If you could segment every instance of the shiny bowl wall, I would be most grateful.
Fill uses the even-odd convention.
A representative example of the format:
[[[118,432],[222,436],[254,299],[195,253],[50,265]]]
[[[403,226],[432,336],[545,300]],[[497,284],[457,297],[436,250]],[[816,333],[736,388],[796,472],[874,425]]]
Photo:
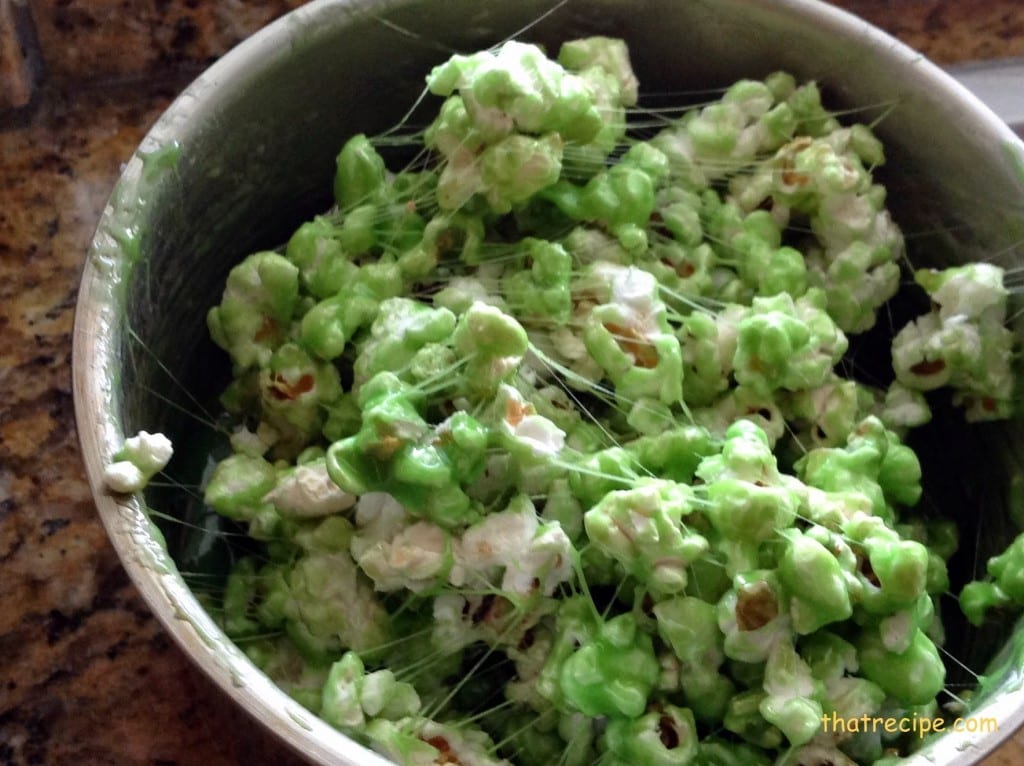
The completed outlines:
[[[514,35],[556,48],[561,39],[604,33],[626,38],[644,93],[695,92],[783,69],[820,82],[830,106],[866,107],[859,119],[883,118],[877,127],[890,159],[882,174],[894,215],[911,237],[914,265],[939,265],[1000,255],[1002,266],[1023,265],[1018,243],[1024,240],[1024,146],[980,102],[918,54],[860,20],[813,0],[569,0],[555,7],[553,0],[318,0],[288,15],[239,46],[198,79],[165,113],[128,164],[101,220],[83,277],[75,329],[75,400],[82,449],[99,511],[127,570],[158,617],[190,656],[243,707],[311,760],[335,764],[383,764],[381,760],[301,708],[270,683],[220,631],[185,584],[145,504],[172,515],[178,511],[166,497],[113,497],[102,488],[102,468],[125,437],[141,429],[171,434],[180,455],[189,453],[193,411],[227,383],[227,368],[206,337],[205,312],[218,301],[226,273],[245,253],[281,243],[300,222],[329,205],[334,156],[346,138],[356,132],[378,133],[401,119],[423,90],[424,74],[454,51],[469,52]],[[964,430],[955,416],[931,426],[919,443],[931,478],[926,501],[958,519],[968,549],[953,566],[960,581],[1016,534],[1010,495],[1020,490],[1024,436],[1020,421]],[[962,621],[950,620],[951,651],[975,669],[992,668],[977,714],[997,716],[1000,733],[946,735],[929,743],[924,754],[941,763],[975,762],[1024,720],[1024,695],[1017,673],[1022,632],[1009,625],[968,637]]]

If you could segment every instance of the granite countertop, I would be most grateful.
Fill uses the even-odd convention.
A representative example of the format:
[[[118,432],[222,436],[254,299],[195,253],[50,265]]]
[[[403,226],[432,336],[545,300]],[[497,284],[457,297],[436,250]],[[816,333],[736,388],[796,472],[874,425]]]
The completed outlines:
[[[232,705],[173,645],[128,581],[97,517],[83,472],[74,428],[70,370],[71,334],[78,277],[94,226],[123,163],[170,100],[207,64],[239,40],[302,1],[285,0],[0,0],[0,764],[253,764],[292,764],[300,761]],[[856,11],[941,63],[1024,55],[1024,5],[1017,0],[843,0],[837,4]],[[1024,735],[1019,734],[985,763],[999,766],[1024,763]],[[10,41],[31,37],[22,57]]]

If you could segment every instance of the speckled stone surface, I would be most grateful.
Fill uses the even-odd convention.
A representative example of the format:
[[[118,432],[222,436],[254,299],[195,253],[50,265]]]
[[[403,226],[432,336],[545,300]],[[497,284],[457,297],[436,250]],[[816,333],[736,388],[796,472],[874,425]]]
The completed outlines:
[[[73,423],[70,369],[71,332],[77,280],[95,223],[123,162],[167,103],[202,66],[273,17],[301,3],[297,0],[201,2],[197,0],[39,0],[32,6],[49,77],[29,123],[0,131],[0,764],[290,765],[299,761],[234,707],[173,646],[125,577],[95,512],[81,466]],[[845,0],[839,4],[865,16],[941,62],[1024,54],[1024,4],[1016,0]],[[1019,737],[986,762],[992,766],[1024,763],[1024,740]]]

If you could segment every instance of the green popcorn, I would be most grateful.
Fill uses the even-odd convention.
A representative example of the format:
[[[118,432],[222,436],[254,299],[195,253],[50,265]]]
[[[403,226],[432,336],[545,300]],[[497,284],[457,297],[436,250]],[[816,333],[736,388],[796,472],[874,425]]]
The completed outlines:
[[[485,145],[485,137],[476,127],[463,99],[459,94],[452,94],[439,107],[438,115],[428,127],[424,136],[424,143],[431,148],[435,148],[446,157],[461,156],[471,160]],[[449,66],[449,71],[453,71]]]
[[[900,268],[894,260],[893,248],[877,248],[858,239],[842,250],[819,258],[810,258],[810,284],[825,291],[828,312],[842,331],[853,334],[867,331],[875,325],[878,310],[899,290]]]
[[[584,508],[591,508],[610,492],[633,486],[642,476],[641,468],[635,456],[621,447],[612,447],[588,453],[575,460],[578,469],[569,473],[570,487]]]
[[[563,164],[563,175],[581,179],[592,176],[606,166],[609,156],[626,142],[627,120],[627,106],[635,104],[635,93],[628,93],[629,84],[623,82],[618,74],[597,66],[591,66],[577,72],[593,95],[595,105],[602,118],[602,126],[592,139],[584,143],[570,142]]]
[[[853,675],[858,669],[857,650],[852,644],[827,631],[820,631],[801,640],[800,655],[810,667],[815,680],[822,683],[824,690],[819,697],[824,715],[849,720],[875,715],[880,711],[887,694],[875,683]]]
[[[222,625],[225,633],[233,639],[245,638],[259,634],[264,630],[259,620],[254,618],[253,607],[258,583],[255,558],[247,557],[240,560],[232,567],[224,587]]]
[[[906,650],[910,645],[916,630],[922,630],[927,634],[931,629],[935,616],[935,604],[929,594],[923,594],[913,604],[881,619],[878,624],[884,646],[888,651],[900,653]],[[938,641],[941,637],[928,636]]]
[[[835,194],[823,197],[819,208],[810,220],[812,230],[830,259],[847,251],[853,245],[858,242],[866,244],[872,251],[871,262],[877,267],[897,260],[903,253],[905,245],[902,233],[885,207],[885,190],[882,186],[872,185],[856,193]],[[873,276],[881,284],[889,284],[881,275],[886,270],[890,275],[893,269],[889,266]]]
[[[479,187],[476,191],[483,195],[492,211],[499,214],[506,213],[530,200],[538,193],[555,184],[562,171],[561,159],[564,142],[559,135],[552,133],[539,137],[511,135],[483,150],[478,158],[479,176]],[[448,165],[442,173],[439,183],[439,201],[446,207],[447,198],[442,196],[452,165]]]
[[[799,746],[808,743],[820,730],[823,713],[821,705],[816,698],[822,693],[821,684],[815,680],[808,665],[799,655],[788,638],[777,642],[772,648],[765,667],[764,688],[766,695],[759,703],[759,709],[765,720],[779,728],[792,746]]]
[[[760,296],[772,296],[782,292],[797,297],[803,295],[808,290],[808,276],[803,254],[793,248],[786,246],[775,248],[754,245],[746,254],[742,274],[745,281],[757,290]]]
[[[498,571],[503,572],[500,582],[501,591],[514,597],[529,597],[539,593],[550,597],[559,584],[571,578],[576,555],[573,547],[557,522],[539,523],[534,505],[526,495],[518,495],[511,500],[505,510],[487,515],[464,531],[455,548],[455,564],[448,578],[449,582],[457,587],[478,585],[483,586],[496,580]]]
[[[733,363],[736,380],[742,385],[761,391],[770,392],[778,389],[797,390],[817,387],[826,382],[833,368],[843,356],[848,346],[846,338],[823,309],[824,294],[813,290],[795,301],[787,294],[755,298],[750,313],[737,323],[737,345]]]
[[[292,542],[299,548],[309,553],[326,552],[335,552],[349,550],[354,532],[352,524],[347,518],[341,515],[332,515],[314,518],[299,521],[293,525]],[[292,556],[294,551],[288,551],[287,555]]]
[[[261,408],[264,419],[283,436],[276,448],[287,447],[298,450],[318,434],[325,421],[326,408],[342,397],[342,387],[337,369],[329,363],[314,359],[296,343],[286,343],[275,351],[259,374]]]
[[[650,144],[638,143],[633,145],[617,164],[593,177],[582,188],[564,179],[543,192],[543,197],[552,202],[567,216],[575,221],[600,222],[612,232],[627,251],[640,253],[647,248],[645,229],[655,208],[655,190],[658,183],[668,172],[668,163],[665,154]]]
[[[1024,603],[1024,535],[1018,535],[1004,551],[987,562],[988,579],[973,581],[964,586],[960,596],[961,609],[972,624],[980,626],[984,621],[986,613],[991,609],[1020,608]]]
[[[322,431],[323,436],[330,442],[334,442],[357,433],[361,424],[361,412],[358,405],[357,395],[347,391],[330,404],[325,405],[326,416]]]
[[[959,603],[961,610],[971,624],[979,627],[984,624],[988,611],[995,609],[1002,609],[1013,605],[1013,600],[999,588],[997,584],[990,581],[977,580],[967,583],[963,588],[959,596]]]
[[[596,751],[596,741],[597,733],[592,719],[579,712],[562,713],[558,723],[558,731],[566,745],[562,757],[566,759],[566,766],[586,766],[597,761],[599,757]]]
[[[783,590],[774,571],[767,570],[753,570],[734,576],[731,589],[724,594],[717,604],[718,627],[724,635],[723,650],[728,658],[746,663],[761,663],[766,661],[775,643],[792,632],[786,603],[783,598]]]
[[[761,429],[771,448],[787,433],[787,423],[774,396],[742,386],[738,386],[731,389],[709,407],[703,407],[691,411],[694,421],[718,438],[723,439],[729,428],[736,422],[743,420],[751,422]]]
[[[849,127],[849,144],[852,149],[865,165],[872,168],[885,165],[884,147],[881,141],[877,138],[869,127],[862,124],[855,124]]]
[[[723,104],[730,106],[749,118],[755,115],[759,117],[767,114],[778,95],[773,90],[773,83],[743,79],[732,84],[726,91],[721,99]]]
[[[315,714],[319,712],[322,689],[326,679],[330,662],[312,662],[303,656],[286,636],[271,638],[255,638],[247,640],[240,646],[248,658],[278,686],[294,700]]]
[[[782,532],[786,544],[778,565],[778,577],[790,597],[790,612],[795,632],[799,635],[807,635],[815,632],[825,625],[848,619],[852,614],[852,608],[845,578],[839,561],[826,547],[812,537],[793,529]]]
[[[445,379],[458,364],[458,358],[455,352],[449,345],[442,343],[428,343],[416,352],[408,367],[408,374],[413,382],[429,385],[437,381]]]
[[[584,143],[593,138],[602,126],[602,119],[594,104],[592,95],[582,80],[545,56],[537,46],[509,40],[494,52],[481,52],[468,56],[456,55],[432,71],[427,79],[428,87],[435,95],[449,96],[458,91],[465,102],[475,128],[490,141],[502,138],[514,130],[536,134],[559,132],[568,140]]]
[[[719,721],[724,714],[729,700],[735,693],[735,687],[718,671],[724,659],[722,634],[719,629],[715,605],[691,596],[678,596],[655,604],[653,610],[657,623],[658,634],[669,645],[680,662],[679,675],[682,689],[695,715],[703,721]]]
[[[330,297],[316,304],[306,312],[300,323],[300,338],[303,346],[322,359],[331,360],[341,356],[347,345],[359,329],[373,319],[377,315],[378,303],[370,296],[361,296],[351,291],[344,291],[340,294]]]
[[[908,446],[901,444],[893,432],[886,430],[887,447],[878,473],[878,482],[888,500],[908,506],[916,505],[921,496],[921,479],[922,475],[920,463],[915,452]]]
[[[865,554],[859,569],[863,589],[860,598],[860,604],[871,614],[891,614],[899,609],[909,607],[927,592],[929,561],[928,549],[919,542],[902,539],[897,532],[886,526],[880,517],[858,515],[845,522],[842,527],[843,533],[855,548],[859,547]]]
[[[266,365],[275,349],[287,340],[290,322],[298,304],[299,270],[286,257],[267,251],[252,254],[230,271],[220,305],[208,311],[207,322],[213,341],[229,353],[236,368],[240,370]]]
[[[492,735],[499,739],[498,752],[507,753],[521,762],[532,763],[560,763],[566,748],[566,742],[562,739],[557,730],[549,730],[538,723],[536,715],[527,711],[515,709],[489,724],[492,728]]]
[[[352,261],[352,257],[343,245],[339,233],[339,228],[331,218],[319,216],[301,225],[288,241],[285,253],[288,260],[298,268],[302,287],[315,297],[322,299],[335,295],[351,280],[358,267]]]
[[[637,259],[638,264],[655,276],[662,289],[663,298],[668,306],[683,314],[689,313],[693,307],[693,299],[712,295],[715,291],[714,276],[718,261],[716,253],[708,243],[701,243],[694,247],[687,247],[674,241],[666,241],[659,238],[656,229],[654,239],[645,255]]]
[[[704,480],[708,505],[704,512],[720,534],[729,539],[755,545],[771,538],[793,524],[800,499],[789,487],[784,486],[766,436],[760,428],[749,420],[737,420],[727,431],[721,454],[705,458],[697,468],[696,475]]]
[[[490,305],[478,302],[470,306],[466,312],[460,316],[452,338],[455,349],[465,356],[477,354],[486,359],[520,357],[525,354],[528,346],[528,338],[521,326],[513,317]]]
[[[261,457],[235,454],[219,462],[212,473],[204,490],[204,502],[221,515],[234,520],[245,521],[252,520],[264,504],[264,498],[277,484],[277,469]]]
[[[379,592],[388,592],[406,589],[417,594],[444,582],[454,563],[450,536],[441,528],[429,522],[416,522],[403,528],[389,540],[381,540],[374,542],[360,540],[352,546],[352,552],[361,570],[373,581],[375,590]]]
[[[627,424],[641,434],[654,435],[662,432],[669,428],[675,421],[675,417],[670,406],[658,401],[647,398],[640,398],[633,403],[627,416]]]
[[[857,643],[859,665],[863,675],[901,703],[905,705],[922,705],[930,703],[944,689],[945,677],[945,667],[934,643],[919,629],[914,632],[908,648],[898,653],[887,650],[880,632],[877,628],[866,628]]]
[[[793,248],[781,245],[782,228],[767,210],[754,210],[740,220],[719,219],[719,226],[725,225],[726,230],[715,232],[723,244],[723,255],[736,262],[737,271],[741,279],[758,295],[771,296],[785,292],[797,299],[807,291],[807,271],[802,254]]]
[[[745,80],[737,82],[728,89],[721,100],[697,110],[690,110],[675,124],[657,134],[651,142],[669,157],[673,179],[689,188],[697,189],[705,187],[712,181],[727,177],[757,160],[758,156],[775,149],[795,132],[796,122],[791,107],[777,102],[781,89],[777,87],[778,77],[764,82]]]
[[[568,478],[557,478],[550,484],[541,514],[543,519],[547,521],[557,521],[568,537],[574,542],[578,541],[584,529],[583,521],[584,511],[582,504],[572,491]]]
[[[578,595],[562,599],[558,603],[555,615],[555,633],[549,654],[537,677],[536,688],[538,694],[560,709],[566,709],[566,696],[561,681],[561,677],[565,664],[578,648],[593,641],[597,635],[600,625],[600,618],[588,596]]]
[[[671,481],[687,484],[692,483],[697,468],[703,459],[718,452],[720,448],[707,430],[697,425],[677,425],[662,430],[658,433],[641,437],[627,444],[626,449],[636,457],[637,463],[652,474]]]
[[[327,469],[333,480],[341,487],[352,494],[359,495],[365,493],[378,478],[371,461],[387,462],[399,451],[418,441],[429,432],[429,427],[417,410],[415,391],[391,372],[378,373],[359,390],[358,404],[362,409],[362,424],[358,433],[332,445],[327,452]]]
[[[320,716],[333,726],[348,732],[361,732],[369,719],[379,718],[389,720],[397,720],[418,714],[421,706],[420,699],[414,687],[407,683],[397,681],[393,673],[386,669],[367,673],[364,664],[357,653],[349,651],[332,665],[323,689]]]
[[[898,437],[886,428],[876,416],[869,416],[862,420],[848,438],[846,448],[819,448],[812,450],[797,462],[796,468],[801,479],[809,485],[831,492],[859,492],[870,500],[873,514],[885,518],[890,517],[889,504],[896,503],[911,506],[917,503],[921,494],[921,466],[912,450],[899,442]]]
[[[263,501],[273,504],[277,511],[285,517],[300,519],[318,519],[347,510],[355,504],[357,498],[345,492],[332,481],[327,472],[325,459],[322,454],[279,472],[275,487],[264,495]]]
[[[558,53],[558,63],[568,70],[578,73],[596,67],[613,76],[618,85],[618,92],[623,106],[634,106],[638,97],[638,82],[631,65],[628,49],[623,40],[600,36],[586,38],[573,40],[563,43]]]
[[[498,294],[496,289],[492,292],[491,280],[474,277],[456,276],[446,281],[443,286],[433,297],[434,306],[446,308],[457,315],[463,314],[476,302],[490,304],[504,311],[507,308],[503,298]]]
[[[674,766],[693,763],[698,753],[698,737],[692,711],[685,708],[680,708],[670,704],[664,704],[636,719],[614,718],[610,720],[601,740],[605,750],[610,756],[604,756],[600,761],[619,766]]]
[[[988,571],[1002,591],[1013,600],[1020,603],[1024,603],[1024,535],[1020,535],[1000,554],[990,559],[987,565]]]
[[[862,492],[856,490],[844,491],[825,491],[812,486],[804,485],[800,490],[803,503],[799,514],[812,523],[828,530],[839,530],[848,519],[858,515],[872,515],[874,510],[871,498]],[[827,547],[834,548],[833,543],[825,543]]]
[[[490,407],[491,413],[488,419],[493,423],[494,442],[507,451],[513,461],[516,477],[520,483],[528,482],[531,478],[543,485],[567,471],[555,462],[554,458],[562,452],[565,444],[565,432],[549,419],[538,413],[532,402],[526,401],[517,390],[506,384],[500,384]]]
[[[678,332],[683,356],[685,386],[683,393],[687,404],[697,407],[709,405],[728,389],[736,348],[738,323],[747,313],[747,307],[732,305],[715,314],[696,311],[684,317]]]
[[[659,331],[649,334],[635,326],[617,324],[620,314],[610,306],[601,306],[594,310],[584,330],[584,340],[591,355],[604,369],[616,388],[616,395],[626,404],[644,397],[650,397],[664,404],[673,404],[682,400],[682,357],[679,341],[670,334]]]
[[[511,766],[510,762],[494,757],[495,744],[485,732],[472,725],[440,723],[427,718],[416,716],[393,721],[382,718],[375,719],[366,726],[365,733],[376,751],[398,764],[433,764],[449,762],[482,766]]]
[[[860,595],[861,584],[858,555],[843,534],[828,526],[815,523],[803,530],[803,534],[808,538],[814,540],[826,549],[839,565],[839,573],[851,600]],[[836,529],[841,526],[842,520],[835,524]],[[854,514],[862,512],[859,508]]]
[[[1012,368],[1013,333],[1005,327],[1007,290],[1003,286],[1003,270],[989,264],[971,264],[942,271],[922,270],[915,275],[918,282],[928,291],[934,304],[931,312],[906,325],[894,338],[892,347],[893,365],[898,381],[910,389],[927,390],[947,385],[954,389],[954,402],[964,407],[967,421],[982,421],[1006,417],[1012,410],[1014,379]]]
[[[876,414],[887,428],[901,434],[910,428],[926,424],[931,420],[931,410],[923,393],[905,386],[898,381],[893,382],[886,391],[884,400]]]
[[[613,717],[637,718],[643,713],[660,674],[660,669],[653,647],[651,637],[641,630],[633,614],[623,614],[602,624],[591,641],[585,643],[565,660],[559,673],[559,683],[567,704],[589,716],[607,715]]]
[[[589,265],[602,262],[625,266],[630,265],[634,259],[623,247],[618,241],[599,229],[585,226],[576,226],[560,241],[573,259],[574,263]]]
[[[693,493],[687,485],[664,480],[650,479],[639,483],[631,489],[608,492],[593,508],[584,513],[584,523],[590,542],[620,562],[626,570],[658,596],[683,591],[687,583],[686,569],[692,561],[702,556],[710,548],[707,540],[701,535],[686,529],[681,518],[693,511]]]
[[[475,302],[459,318],[452,334],[452,342],[460,358],[467,360],[463,380],[467,395],[478,397],[492,396],[501,384],[511,378],[518,369],[529,346],[528,334],[517,320],[496,307],[480,302]]]
[[[427,223],[420,242],[414,247],[401,255],[398,262],[399,267],[406,282],[412,284],[427,277],[443,262],[456,258],[467,263],[478,263],[485,232],[483,221],[478,217],[456,212],[438,214]],[[435,306],[443,305],[435,300]]]
[[[615,76],[600,77],[590,73],[585,77],[567,71],[559,64],[546,58],[538,47],[510,40],[494,52],[483,52],[468,56],[454,55],[448,62],[434,69],[428,79],[428,88],[435,94],[449,97],[437,120],[427,129],[426,144],[441,151],[446,160],[438,186],[438,201],[443,209],[455,210],[479,194],[495,212],[507,212],[558,180],[561,169],[563,146],[566,142],[585,144],[596,139],[608,124],[597,102],[612,106],[611,114],[617,113],[622,99],[608,90],[617,90]]]
[[[704,235],[700,214],[701,208],[701,197],[690,190],[677,186],[668,186],[657,190],[655,210],[650,219],[651,224],[657,232],[688,249],[698,247],[703,243]]]
[[[773,172],[774,179],[773,198],[797,211],[811,215],[818,213],[826,200],[832,198],[848,200],[849,196],[867,192],[871,186],[871,178],[857,156],[848,150],[841,138],[830,135],[818,138],[799,136],[781,148],[764,172]]]
[[[330,297],[312,306],[303,316],[299,326],[300,340],[304,347],[323,359],[331,360],[341,356],[349,341],[364,327],[376,319],[384,301],[399,295],[403,288],[402,277],[398,265],[385,260],[355,268],[348,276],[346,284]]]
[[[362,134],[357,134],[347,141],[336,158],[336,174],[334,180],[334,195],[336,203],[340,209],[345,210],[370,202],[384,190],[386,169],[384,162],[368,138]]]
[[[455,416],[432,429],[419,413],[415,401],[419,398],[415,389],[390,373],[382,371],[360,388],[359,402],[363,409],[362,425],[358,433],[331,444],[326,455],[326,471],[338,486],[353,494],[363,494],[370,491],[388,492],[410,511],[447,529],[472,520],[477,513],[460,482],[474,482],[484,470],[488,432],[479,422],[467,415]]]
[[[769,697],[765,692],[758,690],[751,690],[737,694],[731,699],[722,723],[725,729],[737,735],[750,744],[762,750],[774,750],[783,745],[784,734],[774,725],[766,720],[761,712],[762,703]]]
[[[337,235],[339,242],[346,251],[357,255],[363,255],[372,249],[377,243],[378,220],[380,215],[380,208],[378,204],[363,204],[346,211],[343,216]]]
[[[626,268],[606,263],[597,263],[590,269],[578,289],[592,291],[601,303],[592,309],[584,329],[584,342],[590,355],[604,370],[616,387],[616,393],[627,402],[643,397],[655,398],[665,404],[674,404],[682,399],[682,361],[680,345],[668,325],[665,306],[658,296],[658,285],[652,275],[638,268]]]
[[[924,288],[936,305],[943,320],[958,316],[963,316],[980,324],[1002,325],[1006,319],[1008,292],[1004,284],[1004,269],[990,263],[978,262],[941,270],[933,269],[922,269],[915,272],[915,280]]]
[[[795,78],[790,74],[781,70],[772,73],[763,81],[772,94],[773,98],[779,102],[785,102],[791,97],[796,89],[797,85]]]
[[[358,652],[375,648],[389,639],[388,614],[374,596],[372,587],[347,552],[318,552],[303,555],[295,561],[288,575],[289,597],[283,607],[287,632],[307,657],[329,657],[332,653],[348,648]]]
[[[782,486],[764,486],[732,478],[722,478],[708,485],[706,495],[710,506],[704,511],[721,536],[737,542],[756,545],[770,539],[780,530],[792,524],[796,518],[798,501],[793,492]]]
[[[576,407],[576,403],[563,386],[557,384],[551,385],[541,385],[531,391],[521,378],[517,383],[522,387],[523,391],[524,404],[533,407],[537,413],[542,415],[550,420],[563,430],[570,431],[585,423],[594,425],[593,421],[587,417]]]
[[[858,763],[869,762],[877,766],[895,766],[895,763],[888,763],[888,758],[852,759],[837,745],[814,741],[799,747],[788,750],[774,762],[774,766],[808,766],[812,764],[832,764],[832,766],[857,766]],[[850,747],[844,743],[843,748]]]
[[[828,381],[817,387],[794,392],[786,398],[784,404],[785,419],[796,432],[796,438],[801,444],[812,447],[833,447],[845,444],[856,427],[874,404],[870,391],[855,381],[843,379],[834,374],[829,376]]]
[[[571,257],[562,245],[535,238],[528,238],[521,243],[525,246],[529,269],[517,272],[502,281],[502,291],[511,312],[529,320],[548,320],[564,324],[569,320],[572,312],[572,297],[570,285],[573,264]]]
[[[357,295],[371,296],[375,300],[379,302],[400,296],[405,287],[401,270],[398,264],[385,257],[374,262],[363,264],[353,278],[352,291]]]
[[[828,687],[833,685],[848,674],[857,670],[857,656],[856,647],[836,634],[828,630],[821,630],[800,639],[800,655],[809,667],[814,678]]]
[[[697,766],[770,766],[771,762],[766,754],[759,749],[745,743],[739,743],[723,740],[714,736],[704,738],[700,741],[697,757],[693,764]]]
[[[362,383],[385,371],[400,373],[410,364],[419,350],[429,343],[448,341],[456,327],[456,317],[445,308],[433,308],[424,303],[404,297],[393,297],[380,303],[379,312],[370,329],[370,335],[363,343],[354,364],[356,382]]]

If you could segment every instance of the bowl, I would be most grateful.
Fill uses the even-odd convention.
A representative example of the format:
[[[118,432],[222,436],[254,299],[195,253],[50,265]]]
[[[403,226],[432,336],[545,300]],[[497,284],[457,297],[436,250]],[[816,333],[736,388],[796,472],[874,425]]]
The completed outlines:
[[[98,510],[127,571],[158,618],[190,657],[253,717],[314,763],[373,765],[387,762],[313,716],[273,685],[222,632],[180,573],[182,558],[204,553],[184,550],[154,514],[182,515],[181,498],[156,488],[128,497],[105,491],[102,471],[126,436],[142,430],[167,432],[184,456],[196,434],[195,417],[228,379],[228,369],[206,336],[205,312],[218,301],[227,270],[248,252],[282,243],[300,222],[328,206],[336,152],[350,134],[380,132],[400,120],[422,92],[425,73],[452,53],[482,49],[514,36],[556,49],[561,40],[600,33],[626,38],[644,92],[693,93],[781,69],[820,83],[830,105],[876,115],[889,160],[883,177],[894,216],[911,238],[914,265],[940,266],[995,257],[1005,267],[1024,266],[1024,147],[1013,133],[972,95],[918,53],[854,16],[814,0],[547,0],[316,0],[286,16],[241,44],[199,77],[166,111],[128,163],[99,223],[82,278],[74,335],[74,394],[81,447]],[[964,582],[978,562],[1000,550],[1016,535],[1024,470],[1024,429],[1019,419],[965,429],[956,417],[930,425],[919,446],[929,467],[925,494],[958,523],[968,549],[952,563],[954,581]],[[930,739],[916,759],[957,765],[978,761],[1024,721],[1024,627],[1010,624],[975,633],[951,615],[948,624],[951,652],[973,669],[987,668],[974,704],[976,716],[995,716],[999,732],[952,732]]]

